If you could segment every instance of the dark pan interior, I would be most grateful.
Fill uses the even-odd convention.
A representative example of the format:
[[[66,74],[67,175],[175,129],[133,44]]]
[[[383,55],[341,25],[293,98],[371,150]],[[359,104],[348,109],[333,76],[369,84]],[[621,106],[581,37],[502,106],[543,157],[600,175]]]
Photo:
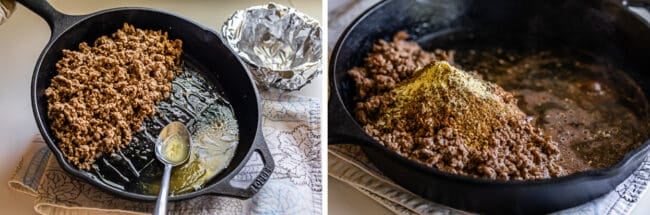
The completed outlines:
[[[222,90],[221,94],[232,105],[239,128],[239,143],[234,157],[228,167],[209,182],[203,190],[172,197],[172,200],[192,197],[207,192],[211,185],[219,181],[239,167],[250,152],[258,128],[259,120],[258,100],[255,87],[242,63],[223,42],[217,34],[194,23],[167,13],[148,9],[114,9],[95,13],[83,18],[80,22],[67,29],[57,38],[52,38],[53,42],[45,50],[34,74],[33,87],[33,102],[35,114],[42,134],[46,141],[50,143],[57,143],[49,127],[49,121],[47,117],[47,101],[43,91],[50,85],[50,80],[56,75],[55,64],[62,56],[61,49],[69,49],[76,50],[79,43],[84,42],[91,44],[97,38],[103,35],[109,35],[121,27],[125,22],[133,25],[138,28],[168,31],[170,39],[180,38],[183,42],[184,60],[192,63],[198,71],[210,82]],[[79,170],[66,162],[61,162],[61,166],[67,171],[107,190],[128,197],[143,200],[154,200],[156,196],[148,196],[125,192],[100,181],[89,173]],[[50,146],[60,161],[65,160],[59,150],[55,147]]]
[[[523,1],[506,0],[484,1],[460,0],[414,1],[391,1],[385,2],[357,23],[345,38],[344,44],[340,44],[343,48],[337,53],[336,59],[349,59],[338,61],[334,69],[336,81],[341,89],[341,97],[348,108],[353,107],[354,83],[344,72],[355,66],[361,65],[363,58],[370,49],[373,43],[379,39],[390,39],[394,33],[405,29],[424,48],[456,48],[460,45],[465,47],[488,48],[508,47],[518,49],[551,49],[560,47],[585,50],[610,59],[623,67],[633,79],[637,80],[647,96],[650,92],[650,86],[646,83],[648,79],[643,73],[649,68],[650,46],[650,37],[644,36],[650,33],[649,25],[619,6],[621,2],[611,1]],[[494,36],[484,36],[471,43],[450,43],[444,36],[457,31],[474,32],[478,34]]]
[[[536,181],[497,181],[462,177],[434,170],[406,159],[382,147],[375,141],[369,140],[350,112],[354,108],[355,84],[346,73],[350,68],[361,65],[372,44],[379,39],[389,39],[398,31],[405,30],[426,49],[441,48],[456,48],[538,50],[561,48],[581,50],[606,58],[627,73],[641,88],[642,94],[650,95],[648,68],[650,68],[650,25],[623,7],[619,1],[559,1],[539,1],[496,0],[492,1],[454,0],[405,1],[389,0],[380,3],[355,20],[342,35],[332,53],[330,72],[332,95],[329,112],[330,139],[352,141],[363,146],[367,156],[382,172],[407,189],[430,200],[464,210],[493,214],[542,214],[574,206],[596,198],[610,191],[634,171],[643,162],[650,142],[629,153],[623,161],[609,169],[589,171],[559,178]],[[474,37],[457,39],[458,32],[472,32]]]

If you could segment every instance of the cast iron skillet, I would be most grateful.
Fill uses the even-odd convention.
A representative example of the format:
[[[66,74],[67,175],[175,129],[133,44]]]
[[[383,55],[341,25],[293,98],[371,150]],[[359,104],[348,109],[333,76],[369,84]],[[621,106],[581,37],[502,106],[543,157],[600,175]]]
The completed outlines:
[[[616,62],[640,85],[645,95],[650,95],[650,73],[650,27],[649,20],[645,20],[630,11],[627,6],[615,1],[563,1],[475,0],[388,0],[377,4],[358,17],[344,32],[333,50],[329,69],[331,94],[328,106],[329,144],[349,143],[361,146],[367,156],[386,176],[412,192],[438,203],[469,211],[494,214],[519,214],[546,213],[578,205],[602,196],[612,190],[644,162],[650,148],[650,140],[627,154],[624,159],[611,168],[592,170],[558,178],[526,181],[504,181],[472,178],[442,172],[407,159],[387,149],[365,133],[350,111],[354,108],[355,85],[346,72],[351,68],[362,64],[362,60],[374,42],[381,38],[388,39],[397,31],[405,30],[424,47],[455,48],[465,47],[484,48],[496,48],[507,46],[522,49],[542,49],[560,47],[587,50]],[[452,32],[472,32],[475,36],[459,42],[447,35],[459,35]]]
[[[228,167],[207,183],[203,189],[193,192],[170,197],[171,201],[191,198],[201,195],[210,194],[244,198],[249,198],[256,194],[269,178],[274,168],[274,162],[261,133],[261,117],[259,96],[248,71],[242,62],[224,42],[220,35],[196,23],[166,12],[145,8],[117,8],[96,12],[88,15],[74,16],[66,15],[57,11],[44,0],[17,0],[22,4],[45,19],[52,30],[51,38],[36,63],[32,83],[32,105],[35,118],[41,134],[62,168],[69,173],[113,194],[137,200],[154,201],[156,196],[144,195],[125,191],[109,185],[99,180],[88,172],[82,171],[68,163],[57,146],[57,141],[51,132],[47,115],[47,103],[44,91],[50,84],[51,79],[56,75],[55,63],[62,57],[62,49],[76,49],[81,41],[91,42],[102,35],[108,35],[120,28],[126,22],[143,29],[158,29],[169,32],[169,38],[180,38],[183,42],[183,58],[198,62],[199,73],[203,74],[210,82],[220,85],[226,98],[233,107],[239,128],[239,142],[233,159]],[[250,185],[245,188],[234,187],[229,183],[254,153],[259,153],[264,163],[263,169]]]

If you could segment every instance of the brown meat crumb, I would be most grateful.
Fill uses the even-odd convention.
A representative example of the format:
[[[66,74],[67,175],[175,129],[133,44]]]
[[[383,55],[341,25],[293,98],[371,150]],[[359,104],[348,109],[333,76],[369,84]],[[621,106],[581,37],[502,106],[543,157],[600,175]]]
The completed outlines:
[[[448,59],[454,55],[439,51],[430,54],[420,49],[416,43],[404,41],[404,33],[398,33],[393,42],[379,41],[368,56],[364,67],[351,69],[349,73],[357,83],[358,94],[355,112],[358,120],[363,124],[367,132],[388,148],[408,158],[450,173],[495,179],[535,179],[559,176],[564,172],[556,163],[559,153],[557,144],[530,123],[525,115],[517,106],[517,101],[512,95],[496,85],[484,81],[452,67],[448,64],[435,61]],[[393,77],[394,82],[389,85],[374,84],[384,82],[385,77]],[[382,61],[373,59],[399,59],[388,61]]]
[[[413,72],[434,61],[439,60],[443,60],[453,62],[453,52],[445,52],[437,49],[435,53],[426,52],[422,50],[417,43],[405,40],[410,36],[404,32],[398,32],[393,38],[393,42],[388,42],[384,40],[379,40],[376,44],[372,46],[372,50],[365,59],[365,63],[363,67],[355,67],[348,72],[355,81],[358,91],[358,99],[364,99],[388,91],[395,87],[397,83],[412,76]]]
[[[78,45],[79,51],[63,50],[63,58],[57,62],[56,66],[58,74],[52,79],[52,83],[45,91],[48,101],[48,117],[51,121],[52,132],[59,141],[58,146],[68,161],[81,169],[88,170],[98,157],[103,153],[111,153],[126,146],[131,140],[131,135],[142,127],[143,121],[156,113],[156,104],[170,96],[172,79],[183,71],[180,68],[180,56],[182,52],[182,40],[169,40],[166,32],[138,29],[131,25],[126,24],[110,36],[103,36],[95,40],[92,47],[84,42]]]

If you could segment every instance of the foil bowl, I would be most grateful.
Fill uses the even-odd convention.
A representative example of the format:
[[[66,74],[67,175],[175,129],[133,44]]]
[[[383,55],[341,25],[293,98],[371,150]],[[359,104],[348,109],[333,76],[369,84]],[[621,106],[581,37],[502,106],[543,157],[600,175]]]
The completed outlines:
[[[275,88],[290,91],[299,90],[322,72],[321,63],[322,50],[321,41],[321,28],[318,21],[292,8],[274,3],[251,7],[245,10],[238,10],[222,25],[222,34],[231,47],[248,65],[259,87],[263,89]]]

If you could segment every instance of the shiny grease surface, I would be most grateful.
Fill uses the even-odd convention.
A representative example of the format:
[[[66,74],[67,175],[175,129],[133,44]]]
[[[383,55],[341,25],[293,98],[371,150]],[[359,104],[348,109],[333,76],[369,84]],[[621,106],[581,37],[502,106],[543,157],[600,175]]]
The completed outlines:
[[[169,99],[162,101],[157,107],[159,114],[146,120],[142,129],[133,135],[132,142],[125,148],[110,154],[105,154],[94,164],[90,173],[103,182],[122,190],[143,194],[154,195],[158,193],[160,178],[162,174],[163,166],[155,157],[154,144],[158,135],[164,126],[174,121],[180,121],[186,125],[190,133],[192,141],[190,158],[186,163],[173,169],[170,187],[170,193],[175,195],[200,189],[212,178],[228,166],[235,153],[239,138],[238,124],[230,103],[223,97],[219,86],[203,77],[196,65],[189,59],[184,59],[183,73],[172,81],[172,93]]]
[[[626,153],[641,145],[648,137],[648,103],[645,96],[635,82],[623,71],[607,60],[589,53],[573,50],[562,50],[527,52],[493,49],[495,50],[458,50],[455,60],[457,64],[468,70],[474,70],[485,79],[499,85],[514,94],[518,99],[518,105],[532,120],[558,143],[560,148],[560,164],[567,174],[598,168],[608,168],[620,161]]]

